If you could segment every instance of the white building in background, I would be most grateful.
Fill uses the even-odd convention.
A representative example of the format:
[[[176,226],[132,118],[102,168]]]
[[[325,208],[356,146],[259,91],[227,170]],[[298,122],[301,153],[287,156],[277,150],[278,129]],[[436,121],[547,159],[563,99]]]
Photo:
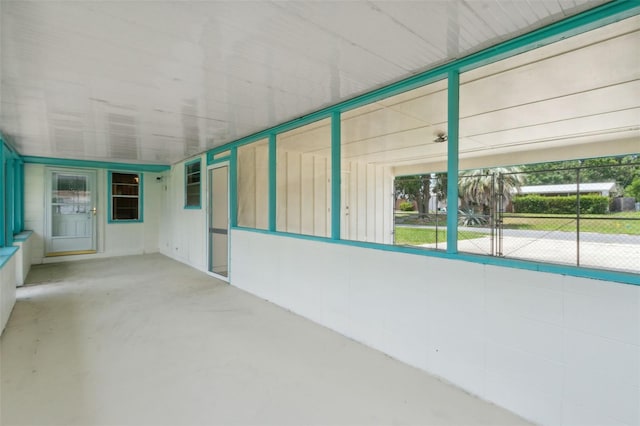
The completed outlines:
[[[548,195],[574,195],[578,193],[583,194],[592,194],[606,196],[613,196],[618,194],[621,191],[616,182],[599,182],[595,183],[565,184],[541,185],[521,186],[517,194],[527,195],[531,194]]]

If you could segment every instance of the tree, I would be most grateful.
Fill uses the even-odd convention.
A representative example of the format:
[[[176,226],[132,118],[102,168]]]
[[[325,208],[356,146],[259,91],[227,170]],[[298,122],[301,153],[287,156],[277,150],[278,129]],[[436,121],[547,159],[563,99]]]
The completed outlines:
[[[477,206],[481,207],[484,213],[488,214],[495,196],[501,196],[505,204],[509,203],[514,195],[518,192],[523,180],[521,170],[516,167],[509,167],[507,168],[477,169],[469,172],[462,176],[459,181],[459,196],[467,207],[472,209]]]
[[[522,171],[526,173],[526,185],[562,184],[575,183],[577,179],[577,169],[580,168],[580,183],[616,181],[622,189],[631,184],[635,176],[640,176],[640,165],[636,154],[625,156],[605,157],[582,160],[577,160],[532,164],[522,166]]]
[[[632,197],[636,199],[636,201],[640,201],[640,175],[637,175],[629,185],[624,188],[624,192],[625,196]]]
[[[396,199],[404,199],[411,202],[415,201],[418,206],[419,213],[428,213],[431,198],[435,197],[438,202],[446,201],[447,195],[447,173],[432,174],[432,173],[419,175],[399,177],[395,178],[395,189]]]
[[[428,213],[429,202],[431,194],[430,189],[431,181],[429,173],[424,175],[420,175],[397,177],[395,180],[395,191],[397,199],[402,198],[411,202],[415,201],[417,204],[419,213]]]

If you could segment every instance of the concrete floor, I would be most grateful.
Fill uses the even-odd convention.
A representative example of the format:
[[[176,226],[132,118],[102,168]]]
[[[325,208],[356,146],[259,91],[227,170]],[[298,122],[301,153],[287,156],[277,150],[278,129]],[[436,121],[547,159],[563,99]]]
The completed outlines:
[[[18,301],[1,341],[0,390],[0,423],[4,425],[188,425],[202,424],[345,425],[361,424],[506,425],[527,424],[519,417],[329,330],[159,254],[33,266],[25,287],[18,289]]]

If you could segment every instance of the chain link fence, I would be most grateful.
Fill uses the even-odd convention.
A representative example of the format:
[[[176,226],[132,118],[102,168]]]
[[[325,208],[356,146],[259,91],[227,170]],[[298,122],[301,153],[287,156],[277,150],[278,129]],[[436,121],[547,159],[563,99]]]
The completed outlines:
[[[640,186],[640,162],[612,163],[596,166],[530,170],[523,171],[518,167],[470,171],[459,176],[458,229],[458,248],[459,252],[601,269],[640,273],[640,199],[634,197],[633,183]],[[442,181],[446,182],[446,174],[430,174],[427,182],[422,177],[421,189],[426,182],[430,189],[427,204],[420,210],[413,199],[414,211],[402,211],[397,204],[395,218],[395,243],[439,250],[446,249],[446,204]]]

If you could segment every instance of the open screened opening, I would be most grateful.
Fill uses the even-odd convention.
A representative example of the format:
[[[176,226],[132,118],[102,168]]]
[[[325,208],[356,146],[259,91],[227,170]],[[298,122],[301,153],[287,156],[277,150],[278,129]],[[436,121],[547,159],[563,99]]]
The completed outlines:
[[[331,119],[324,119],[277,135],[276,146],[277,178],[277,222],[276,227],[277,231],[327,237],[331,236]]]
[[[600,29],[463,73],[460,77],[459,199],[448,203],[440,182],[447,182],[432,172],[438,168],[427,164],[409,176],[396,178],[396,243],[446,250],[445,222],[436,218],[442,203],[458,210],[457,250],[461,252],[605,269],[640,272],[640,243],[637,201],[632,182],[640,177],[637,158],[640,145],[640,83],[637,77],[640,61],[632,52],[640,45],[639,18],[635,17]],[[425,199],[435,199],[439,205],[423,206]],[[397,172],[411,172],[411,168],[399,166]]]
[[[239,147],[237,156],[238,168],[238,210],[237,214],[239,226],[260,229],[268,229],[269,193],[269,154],[268,139],[264,139],[257,142]]]
[[[636,178],[640,136],[640,56],[632,54],[640,43],[640,17],[637,16],[459,74],[459,99],[452,95],[447,77],[340,113],[340,215],[332,216],[331,118],[276,134],[276,231],[324,237],[331,236],[331,221],[340,219],[340,239],[398,245],[615,270],[638,272],[637,199],[632,190]],[[269,207],[269,144],[266,139],[238,148],[238,225],[268,230]],[[450,99],[458,109],[458,153],[448,153]],[[458,200],[448,200],[450,156],[458,156],[457,184]],[[562,194],[547,194],[539,185],[564,185]],[[454,210],[459,221],[447,224],[448,213]],[[452,233],[457,234],[456,247],[447,247]]]
[[[394,188],[394,167],[402,166],[410,168],[417,164],[434,159],[440,162],[439,167],[445,169],[447,150],[446,138],[447,120],[447,80],[442,80],[345,112],[342,116],[341,160],[342,204],[341,238],[351,240],[390,244],[394,243],[394,211],[397,197]],[[417,190],[404,195],[413,202],[426,191]]]

